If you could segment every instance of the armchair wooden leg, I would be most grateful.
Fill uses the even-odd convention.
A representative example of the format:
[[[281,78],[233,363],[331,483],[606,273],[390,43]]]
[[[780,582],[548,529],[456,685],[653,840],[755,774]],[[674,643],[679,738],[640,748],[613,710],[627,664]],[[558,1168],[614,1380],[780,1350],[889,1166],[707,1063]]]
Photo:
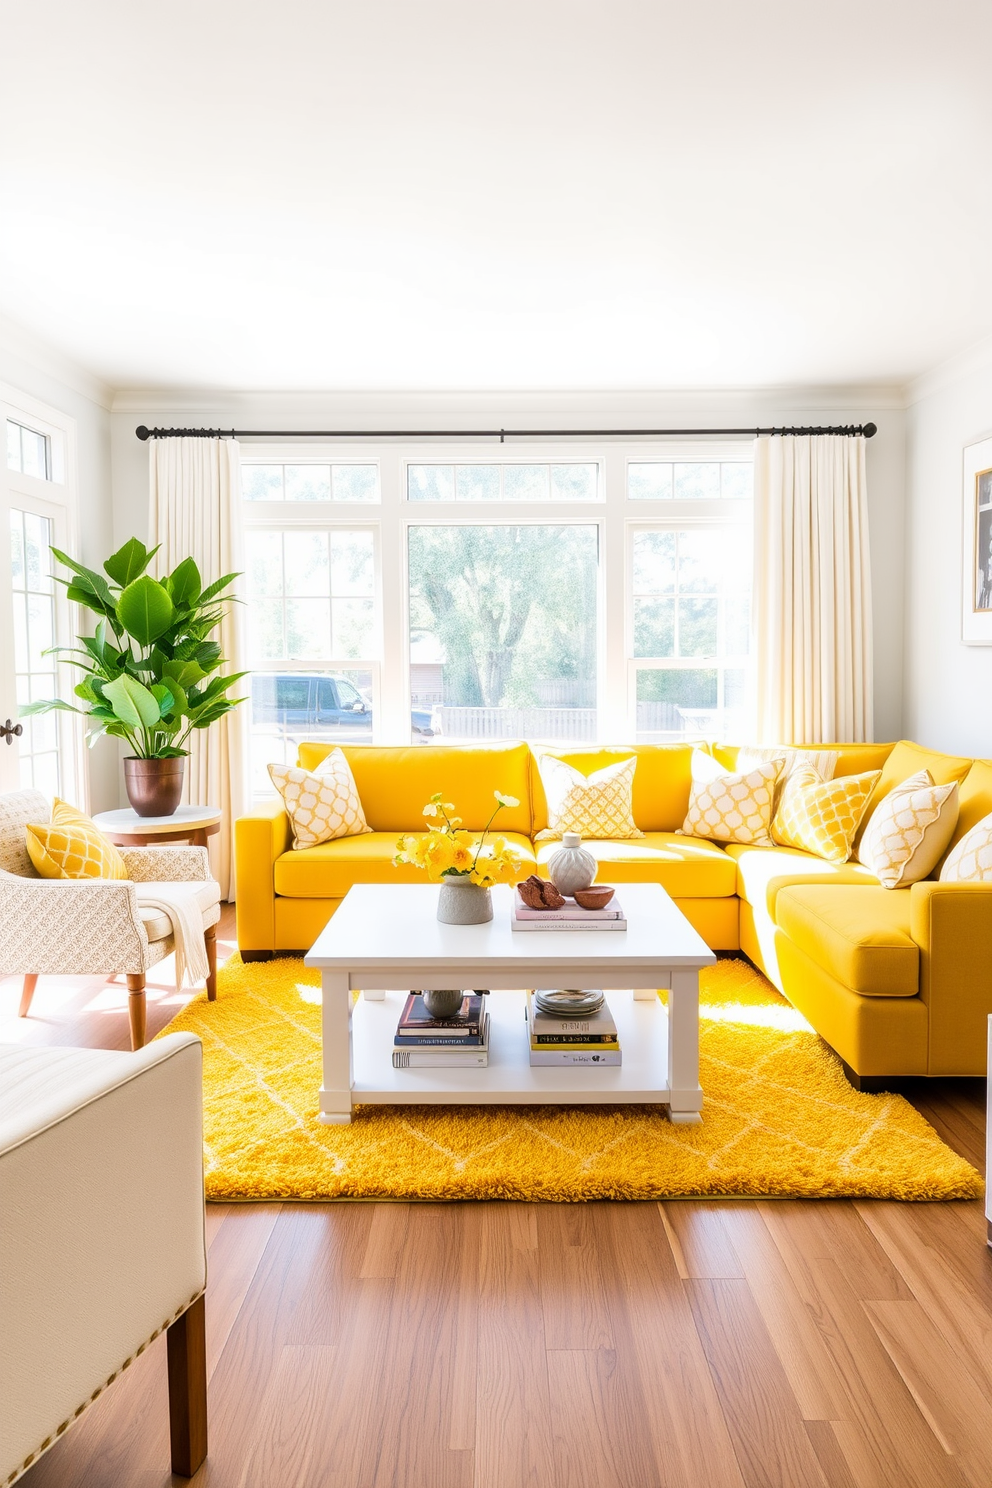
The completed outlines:
[[[26,974],[23,979],[23,986],[18,1015],[23,1018],[27,1016],[29,1011],[38,978],[38,974]]]
[[[202,1294],[167,1331],[168,1375],[172,1471],[180,1476],[193,1477],[207,1455],[206,1352],[205,1345],[205,1306]]]
[[[217,987],[216,979],[217,965],[216,924],[205,928],[204,937],[209,969],[206,984],[208,1000],[215,1000]]]
[[[129,995],[128,1008],[132,1050],[140,1049],[144,1045],[146,1032],[146,1009],[145,974],[127,974],[127,983]]]

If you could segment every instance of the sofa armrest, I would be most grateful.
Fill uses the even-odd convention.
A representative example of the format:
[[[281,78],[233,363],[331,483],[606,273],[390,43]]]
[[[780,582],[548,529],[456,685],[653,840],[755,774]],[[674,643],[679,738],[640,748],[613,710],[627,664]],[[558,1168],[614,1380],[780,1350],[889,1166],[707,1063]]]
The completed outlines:
[[[941,883],[928,880],[912,885],[910,892],[911,934],[921,953],[920,998],[928,1005],[930,1026],[928,1071],[930,1075],[984,1075],[987,1019],[992,1010],[992,883]]]
[[[271,951],[275,949],[275,912],[274,863],[292,844],[291,825],[281,800],[277,797],[236,820],[235,828],[237,931],[239,948],[243,950]]]
[[[0,1046],[0,1085],[10,1097],[0,1105],[0,1379],[0,1482],[48,1445],[85,1405],[203,1290],[206,1278],[202,1170],[201,1046],[198,1039],[184,1034],[168,1036],[135,1053]]]
[[[148,967],[148,940],[140,917],[134,883],[123,880],[87,880],[33,879],[0,872],[0,966],[5,974],[139,974]]]
[[[210,879],[211,875],[207,850],[203,847],[162,844],[164,845],[120,849],[129,878],[136,882],[180,882],[203,881]]]

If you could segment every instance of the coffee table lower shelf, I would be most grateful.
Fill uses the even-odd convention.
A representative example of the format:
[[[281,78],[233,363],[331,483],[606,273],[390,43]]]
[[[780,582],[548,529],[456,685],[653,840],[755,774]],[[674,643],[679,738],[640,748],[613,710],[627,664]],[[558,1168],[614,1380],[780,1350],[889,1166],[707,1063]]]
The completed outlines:
[[[394,1069],[391,1062],[396,1025],[407,994],[389,991],[381,1001],[360,996],[352,1012],[353,1094],[354,1104],[571,1104],[670,1103],[671,1092],[665,1080],[668,1067],[668,1014],[659,999],[635,1000],[631,991],[612,991],[607,998],[617,1025],[624,1060],[620,1067],[530,1067],[524,991],[497,991],[486,998],[490,1014],[490,1057],[488,1067]],[[698,1115],[688,1114],[681,1119],[698,1120]]]

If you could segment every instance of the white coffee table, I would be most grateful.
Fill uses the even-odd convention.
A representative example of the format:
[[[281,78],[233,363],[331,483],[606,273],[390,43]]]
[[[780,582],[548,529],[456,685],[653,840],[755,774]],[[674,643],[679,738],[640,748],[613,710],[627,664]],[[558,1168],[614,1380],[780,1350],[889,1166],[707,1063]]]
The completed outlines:
[[[703,1099],[699,1083],[698,973],[716,957],[659,885],[624,884],[619,892],[629,923],[627,932],[513,932],[509,924],[511,889],[493,889],[494,920],[482,926],[452,926],[436,921],[438,886],[366,885],[352,887],[307,956],[306,965],[321,969],[323,1068],[319,1119],[327,1124],[350,1122],[354,1104],[440,1104],[651,1103],[668,1105],[672,1121],[700,1122]],[[490,988],[490,1060],[488,1068],[393,1069],[391,1059],[396,1025],[407,991],[443,988]],[[624,1063],[617,1068],[531,1068],[522,989],[542,986],[601,987],[616,993],[608,1000],[619,1031]],[[662,987],[669,991],[667,1012],[655,994]],[[352,989],[363,993],[353,1008]]]

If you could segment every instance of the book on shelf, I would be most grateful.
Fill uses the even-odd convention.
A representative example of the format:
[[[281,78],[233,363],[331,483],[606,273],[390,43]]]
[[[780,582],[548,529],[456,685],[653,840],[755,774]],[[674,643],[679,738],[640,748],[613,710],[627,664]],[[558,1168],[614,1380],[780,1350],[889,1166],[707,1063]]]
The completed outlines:
[[[464,1040],[444,1046],[407,1045],[393,1049],[392,1064],[395,1069],[418,1068],[474,1067],[487,1067],[489,1062],[489,1014],[484,1012],[479,1044],[473,1042],[467,1047]]]
[[[616,1066],[621,1064],[621,1051],[615,1022],[605,1002],[598,1012],[587,1018],[556,1018],[542,1012],[535,1004],[533,990],[527,992],[526,1013],[532,1066],[580,1064]]]
[[[569,899],[560,909],[533,909],[523,903],[518,894],[514,894],[511,918],[512,930],[534,930],[569,931],[573,930],[626,931],[627,921],[621,904],[615,896],[604,909],[586,910]]]
[[[404,1043],[408,1040],[419,1041],[424,1038],[445,1042],[479,1037],[482,1025],[484,1002],[482,994],[478,992],[467,992],[463,998],[461,1008],[453,1017],[435,1018],[428,1012],[421,993],[409,993],[396,1028],[396,1040]]]

